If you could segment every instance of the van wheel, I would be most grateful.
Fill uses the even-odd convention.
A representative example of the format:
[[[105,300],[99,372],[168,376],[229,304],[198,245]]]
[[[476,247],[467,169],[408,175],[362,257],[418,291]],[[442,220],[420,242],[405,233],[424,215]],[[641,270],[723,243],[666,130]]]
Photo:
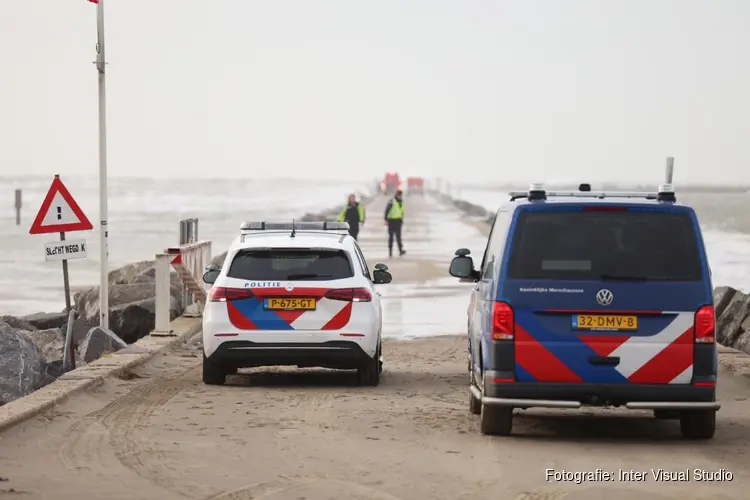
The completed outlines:
[[[365,361],[361,367],[357,371],[357,380],[359,385],[364,386],[378,386],[380,381],[381,368],[380,357],[380,347],[379,345],[374,357]]]
[[[481,403],[480,426],[480,430],[483,435],[509,436],[512,432],[513,414],[513,407],[503,406],[492,406]]]
[[[482,409],[481,401],[477,399],[470,390],[470,400],[469,405],[470,413],[474,415],[481,415]]]
[[[679,419],[681,415],[679,411],[661,410],[654,410],[654,417],[658,419]]]
[[[208,359],[204,352],[203,356],[202,373],[202,377],[204,384],[211,385],[224,385],[226,380],[226,372],[224,367]]]
[[[482,407],[481,400],[475,397],[474,393],[471,391],[469,391],[470,396],[469,409],[471,414],[476,415],[481,415]],[[470,370],[470,386],[478,387],[475,381],[473,370]]]
[[[686,411],[681,414],[680,419],[680,425],[682,436],[689,439],[712,439],[715,433],[716,415],[716,410],[701,410],[699,411]]]

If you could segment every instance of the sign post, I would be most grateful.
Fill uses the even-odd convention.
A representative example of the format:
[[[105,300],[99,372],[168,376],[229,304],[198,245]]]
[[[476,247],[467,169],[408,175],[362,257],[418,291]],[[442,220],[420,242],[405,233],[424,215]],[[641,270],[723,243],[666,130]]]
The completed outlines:
[[[30,234],[38,234],[59,233],[60,241],[45,243],[45,260],[50,261],[62,260],[62,265],[66,310],[69,314],[72,307],[71,302],[68,265],[68,259],[86,258],[87,254],[85,240],[66,240],[66,232],[92,230],[93,226],[70,193],[56,174],[48,192],[30,229]]]
[[[107,180],[107,140],[106,117],[106,73],[105,40],[104,5],[104,0],[88,0],[92,3],[96,3],[97,35],[96,51],[97,55],[95,63],[98,75],[98,127],[99,149],[99,184],[100,256],[100,328],[108,329],[108,296],[109,292],[108,269],[108,203]]]

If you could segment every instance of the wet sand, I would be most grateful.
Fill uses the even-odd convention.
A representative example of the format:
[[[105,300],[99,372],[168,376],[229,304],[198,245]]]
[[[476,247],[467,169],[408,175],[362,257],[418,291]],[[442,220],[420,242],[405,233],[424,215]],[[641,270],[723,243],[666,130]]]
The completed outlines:
[[[650,414],[612,410],[556,411],[529,410],[519,413],[512,438],[481,437],[477,419],[468,412],[465,313],[470,286],[444,280],[447,263],[456,247],[483,245],[478,228],[451,219],[444,208],[429,200],[412,200],[405,233],[408,256],[387,260],[379,206],[373,204],[362,242],[370,266],[385,260],[394,274],[394,283],[381,287],[390,336],[424,335],[426,331],[456,335],[406,341],[391,339],[384,343],[385,369],[379,388],[355,387],[353,373],[321,370],[257,369],[231,377],[226,387],[207,387],[200,380],[200,338],[160,356],[122,379],[113,379],[0,436],[0,477],[0,498],[79,500],[200,499],[330,500],[550,499],[653,499],[746,498],[750,475],[747,455],[750,442],[749,379],[723,372],[718,393],[723,404],[715,440],[696,443],[681,440],[677,421],[656,421]],[[566,482],[546,481],[545,468],[575,472],[634,470],[648,473],[643,481]],[[698,468],[714,471],[724,468],[734,476],[731,482],[665,482],[652,479],[651,468],[673,471]],[[456,323],[443,323],[443,315]]]

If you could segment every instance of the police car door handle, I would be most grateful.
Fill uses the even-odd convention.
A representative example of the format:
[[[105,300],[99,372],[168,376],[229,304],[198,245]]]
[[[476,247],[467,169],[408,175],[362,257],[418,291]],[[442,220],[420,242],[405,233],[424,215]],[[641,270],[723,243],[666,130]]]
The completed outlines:
[[[620,363],[620,358],[615,356],[603,357],[605,356],[589,356],[589,361],[592,365],[607,366],[616,366]]]

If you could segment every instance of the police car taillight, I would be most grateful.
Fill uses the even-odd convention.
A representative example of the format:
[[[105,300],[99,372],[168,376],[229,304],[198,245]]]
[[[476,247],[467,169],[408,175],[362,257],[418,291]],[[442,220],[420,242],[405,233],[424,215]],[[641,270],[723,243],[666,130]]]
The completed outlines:
[[[507,303],[498,301],[494,303],[493,310],[493,325],[492,336],[493,340],[513,340],[515,328],[514,312],[511,306]]]
[[[711,344],[715,343],[715,328],[716,324],[714,307],[711,305],[707,305],[700,308],[695,314],[694,329],[694,338],[696,344]]]
[[[224,302],[249,299],[254,297],[255,295],[251,290],[243,288],[212,287],[207,295],[210,302]]]
[[[370,293],[366,288],[344,288],[340,289],[332,289],[325,293],[324,297],[328,299],[355,302],[369,302],[373,299]]]

